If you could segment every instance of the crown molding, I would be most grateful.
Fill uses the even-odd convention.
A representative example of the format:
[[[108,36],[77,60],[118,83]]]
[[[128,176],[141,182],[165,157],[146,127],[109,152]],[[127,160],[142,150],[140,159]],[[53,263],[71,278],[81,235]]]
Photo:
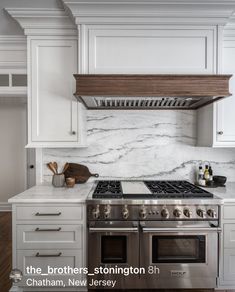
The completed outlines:
[[[71,19],[66,13],[64,9],[45,9],[27,8],[29,9],[23,8],[4,8],[19,24],[23,28],[25,35],[77,35],[77,30],[75,25]]]
[[[103,0],[98,2],[93,0],[63,0],[65,10],[67,10],[75,19],[76,24],[105,24],[109,23],[126,24],[149,23],[154,24],[185,24],[216,25],[225,25],[228,21],[231,15],[235,10],[235,0],[198,0],[200,1],[194,0],[152,0],[148,1],[138,0],[119,0]]]
[[[229,20],[229,21],[224,28],[223,35],[223,41],[227,42],[234,41],[235,41],[235,13],[233,13]]]

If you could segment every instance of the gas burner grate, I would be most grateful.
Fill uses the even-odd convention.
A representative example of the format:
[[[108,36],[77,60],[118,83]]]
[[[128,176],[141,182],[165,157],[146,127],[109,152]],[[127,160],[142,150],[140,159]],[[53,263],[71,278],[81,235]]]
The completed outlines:
[[[194,185],[186,181],[181,181],[175,180],[177,181],[144,181],[145,184],[152,193],[158,198],[212,198],[214,195],[206,191],[201,188]]]
[[[111,181],[106,180],[108,181],[102,180],[104,181],[99,181],[97,185],[93,194],[93,198],[121,198],[122,196],[122,188],[121,183],[122,182],[113,180]]]

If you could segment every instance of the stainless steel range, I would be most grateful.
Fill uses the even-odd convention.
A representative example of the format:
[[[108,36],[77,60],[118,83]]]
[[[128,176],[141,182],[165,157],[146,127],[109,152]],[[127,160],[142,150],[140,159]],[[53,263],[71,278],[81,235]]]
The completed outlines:
[[[215,197],[210,193],[186,181],[97,181],[94,186],[87,200],[88,238],[88,261],[89,273],[93,273],[96,268],[101,268],[101,272],[92,276],[92,280],[109,280],[116,281],[114,289],[130,289],[135,288],[144,289],[197,288],[215,288],[218,271],[218,250],[219,216],[221,200]],[[128,271],[128,275],[124,275],[124,271]]]

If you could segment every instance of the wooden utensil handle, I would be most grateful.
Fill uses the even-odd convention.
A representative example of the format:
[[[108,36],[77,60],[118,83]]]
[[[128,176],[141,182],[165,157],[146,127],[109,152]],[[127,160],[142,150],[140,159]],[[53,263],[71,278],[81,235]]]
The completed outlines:
[[[97,178],[99,177],[99,174],[97,173],[93,174],[90,175]]]
[[[62,173],[65,173],[66,171],[69,167],[69,163],[65,163]]]
[[[54,173],[52,174],[56,174],[56,171],[52,163],[50,161],[48,164],[47,162],[47,167]]]

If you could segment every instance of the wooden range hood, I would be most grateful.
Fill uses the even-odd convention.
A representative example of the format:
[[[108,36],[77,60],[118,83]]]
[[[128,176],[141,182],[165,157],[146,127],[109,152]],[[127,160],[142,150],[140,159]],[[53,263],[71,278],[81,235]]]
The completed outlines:
[[[232,75],[156,75],[104,74],[100,75],[86,74],[75,74],[76,84],[76,90],[75,95],[79,101],[83,102],[88,109],[197,109],[223,98],[231,95],[229,91],[229,80]]]

